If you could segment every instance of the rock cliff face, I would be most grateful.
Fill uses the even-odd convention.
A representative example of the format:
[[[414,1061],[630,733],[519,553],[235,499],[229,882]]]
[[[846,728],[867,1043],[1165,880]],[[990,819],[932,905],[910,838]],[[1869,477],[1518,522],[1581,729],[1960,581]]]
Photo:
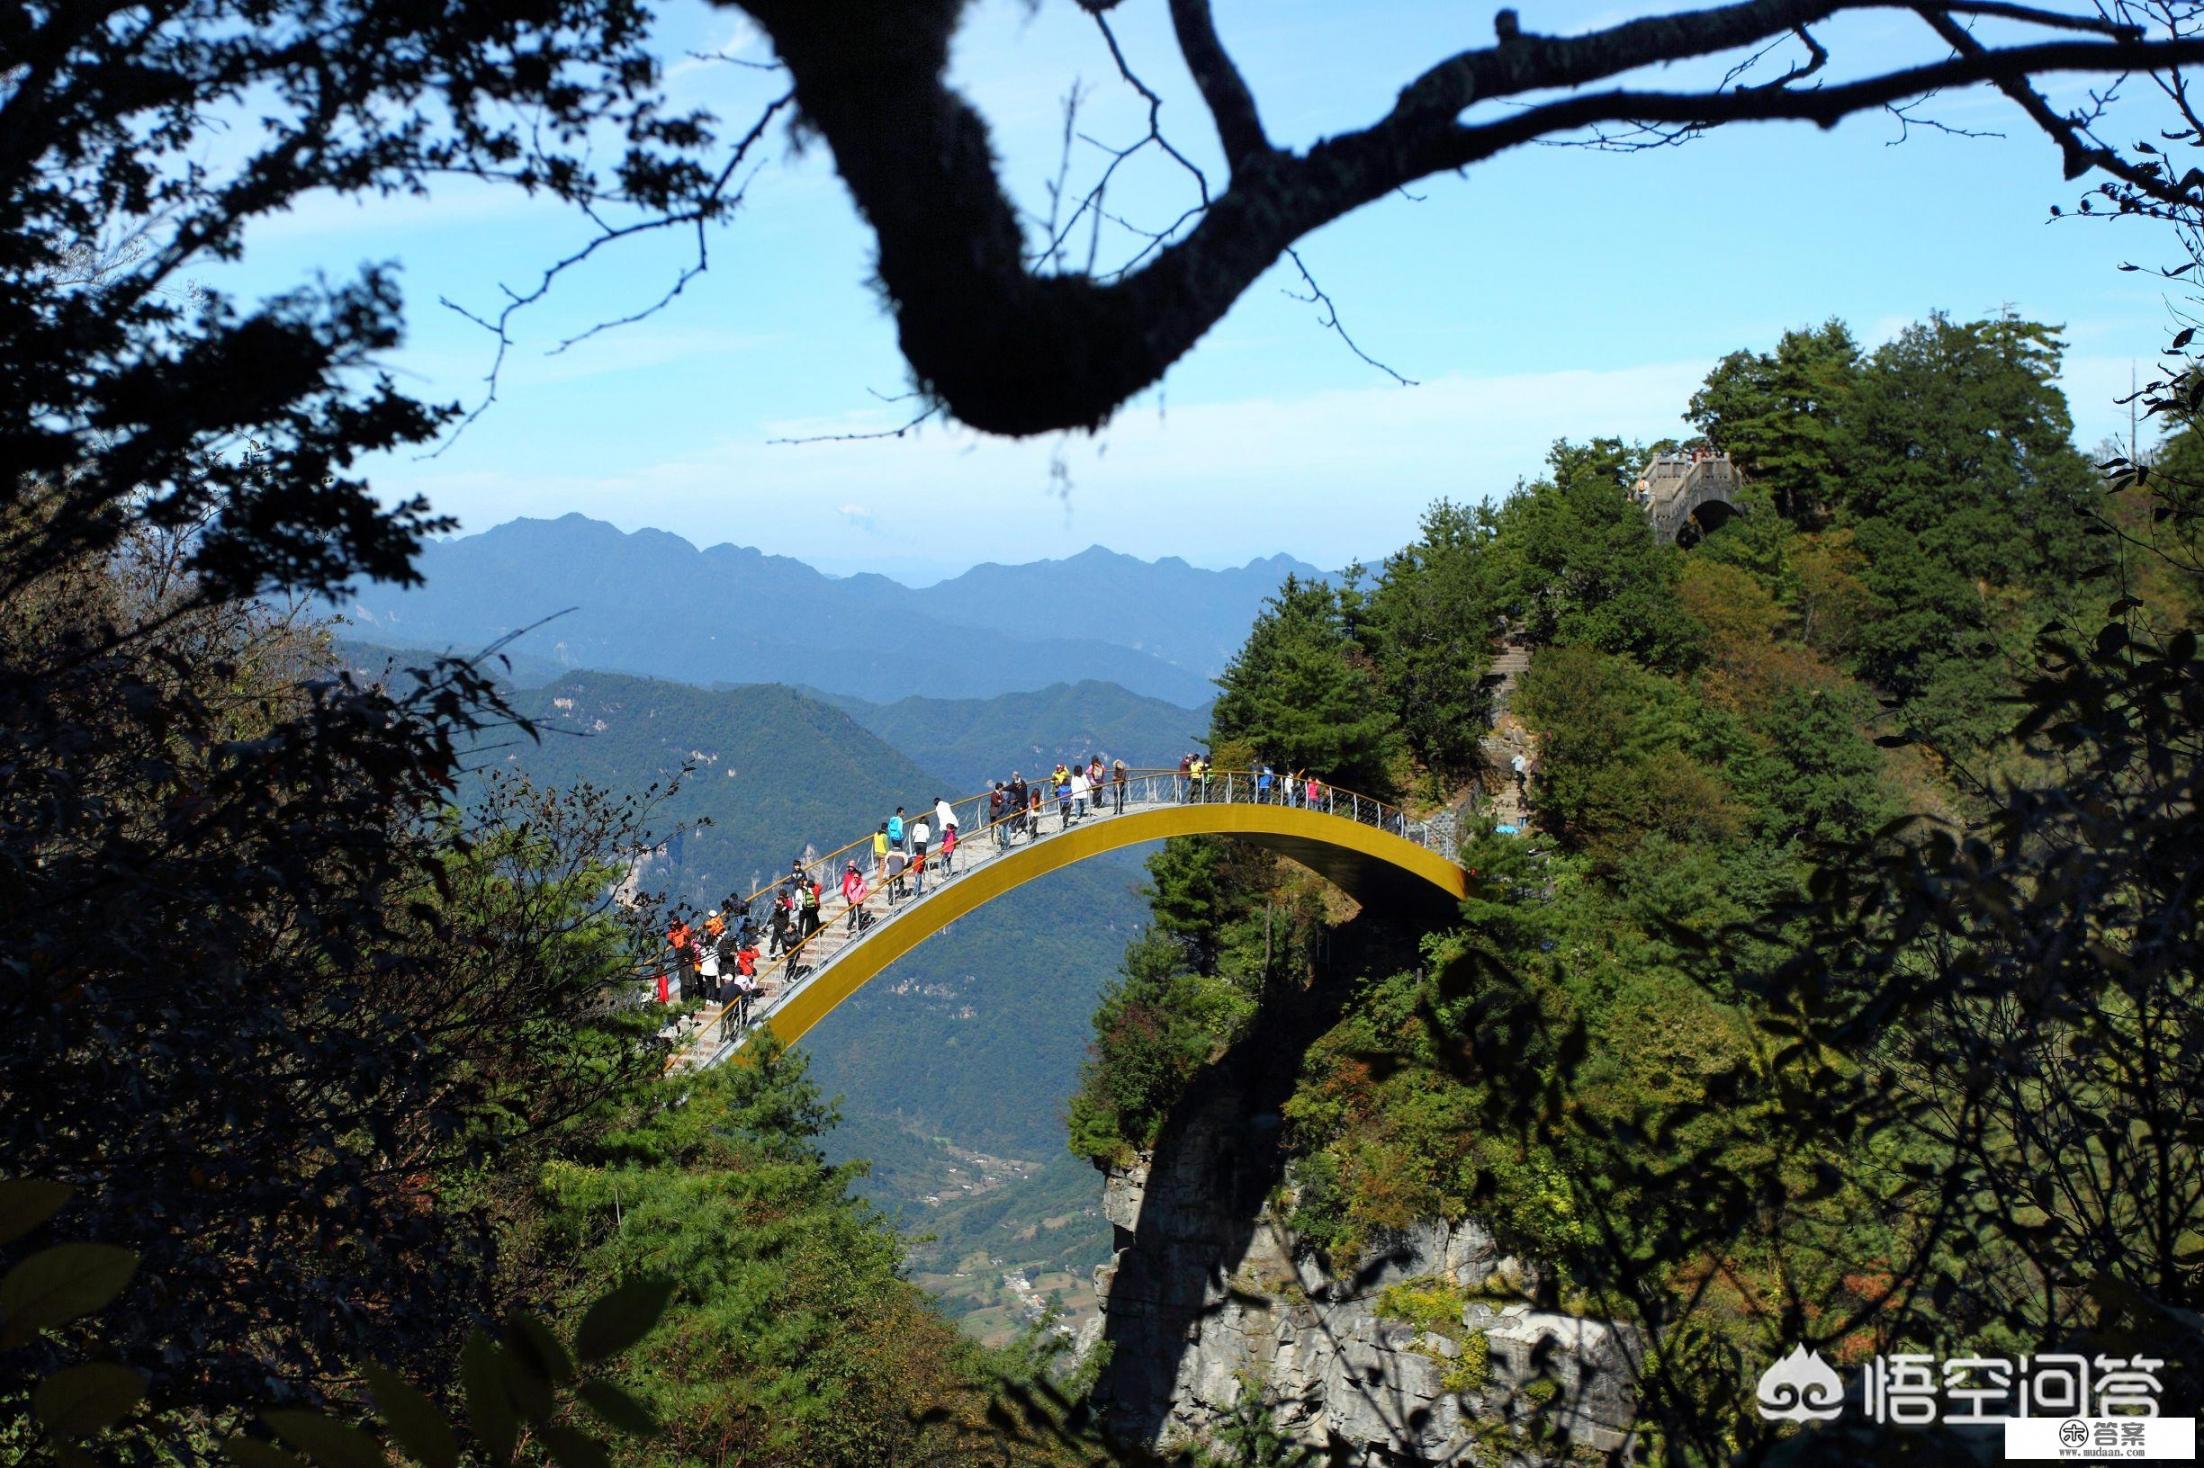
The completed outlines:
[[[1160,1448],[1209,1439],[1235,1412],[1260,1402],[1281,1428],[1336,1462],[1374,1467],[1426,1462],[1497,1465],[1561,1465],[1576,1451],[1606,1452],[1624,1442],[1633,1414],[1637,1338],[1628,1328],[1520,1304],[1535,1271],[1501,1253],[1475,1222],[1408,1229],[1349,1279],[1332,1278],[1296,1254],[1278,1217],[1284,1184],[1276,1103],[1277,1049],[1258,1045],[1255,1063],[1221,1067],[1188,1096],[1154,1155],[1108,1175],[1104,1207],[1116,1231],[1116,1257],[1096,1273],[1104,1312],[1094,1331],[1110,1352],[1096,1392],[1109,1429],[1120,1441]]]

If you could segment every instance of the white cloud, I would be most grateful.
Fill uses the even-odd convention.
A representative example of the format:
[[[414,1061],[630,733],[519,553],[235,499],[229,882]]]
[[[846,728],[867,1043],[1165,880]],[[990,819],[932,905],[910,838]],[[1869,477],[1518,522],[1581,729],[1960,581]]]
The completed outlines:
[[[681,325],[670,315],[605,330],[558,353],[550,350],[556,339],[517,337],[499,370],[500,394],[512,400],[529,387],[567,383],[748,353],[773,343],[773,336],[699,325]],[[395,372],[428,396],[479,397],[483,378],[495,359],[494,340],[485,332],[434,351],[407,351],[397,358]],[[516,324],[516,332],[538,324],[531,320]]]

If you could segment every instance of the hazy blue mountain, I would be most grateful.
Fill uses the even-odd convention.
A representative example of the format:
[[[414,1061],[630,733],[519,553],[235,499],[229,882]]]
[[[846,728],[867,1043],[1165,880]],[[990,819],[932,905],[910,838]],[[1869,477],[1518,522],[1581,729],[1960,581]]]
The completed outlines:
[[[1070,558],[1012,565],[987,563],[912,595],[916,607],[943,620],[1025,638],[1041,635],[1099,641],[1130,647],[1211,678],[1221,671],[1243,642],[1262,603],[1290,573],[1309,579],[1324,573],[1283,553],[1225,570],[1201,570],[1174,556],[1149,562],[1096,545]],[[1113,677],[1097,668],[1056,668],[1050,676]]]
[[[351,634],[369,642],[473,651],[519,632],[513,651],[563,667],[609,669],[702,684],[786,682],[882,702],[912,695],[963,700],[1075,680],[1112,681],[1142,696],[1199,706],[1263,600],[1289,572],[1314,573],[1282,555],[1227,571],[1200,570],[1172,557],[1153,563],[1095,548],[1065,560],[1015,566],[985,565],[936,586],[915,590],[878,575],[831,578],[796,560],[727,544],[700,551],[678,536],[652,529],[629,533],[572,513],[557,520],[519,519],[472,536],[431,543],[418,558],[424,586],[367,586],[342,606]]]
[[[404,647],[339,635],[331,639],[332,650],[342,665],[370,678],[423,665],[431,650],[420,647]],[[483,668],[495,681],[515,689],[539,688],[572,670],[548,658],[514,650],[505,650],[484,661]]]
[[[651,529],[630,533],[576,514],[554,520],[516,520],[481,534],[430,544],[417,561],[426,583],[414,588],[366,586],[341,607],[351,634],[369,641],[472,651],[554,617],[515,639],[515,650],[569,667],[607,669],[704,684],[774,682],[811,685],[876,700],[921,693],[939,697],[986,697],[1077,673],[1187,704],[1209,697],[1208,669],[1184,667],[1108,638],[1064,636],[1038,625],[1021,635],[950,620],[957,600],[913,591],[878,575],[833,579],[796,560],[727,544],[700,551],[677,536]]]
[[[1030,776],[1054,764],[1099,753],[1107,760],[1123,758],[1131,768],[1170,766],[1199,743],[1209,723],[1208,705],[1193,708],[1136,694],[1113,683],[1086,680],[983,699],[905,698],[885,705],[841,694],[820,694],[821,699],[847,711],[855,721],[927,769],[946,774],[961,792],[973,791],[1018,769]]]

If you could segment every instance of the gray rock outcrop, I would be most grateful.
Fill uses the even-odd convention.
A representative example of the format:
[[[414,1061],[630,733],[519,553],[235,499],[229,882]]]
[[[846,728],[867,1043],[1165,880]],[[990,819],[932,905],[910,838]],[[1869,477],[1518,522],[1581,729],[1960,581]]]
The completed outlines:
[[[1112,1350],[1102,1395],[1106,1416],[1118,1433],[1156,1449],[1211,1439],[1251,1392],[1267,1405],[1278,1427],[1339,1462],[1375,1467],[1425,1462],[1531,1465],[1565,1464],[1573,1447],[1605,1453],[1624,1443],[1634,1414],[1635,1333],[1625,1326],[1532,1307],[1515,1298],[1536,1283],[1534,1269],[1504,1255],[1476,1222],[1426,1224],[1397,1235],[1351,1279],[1334,1278],[1295,1253],[1267,1200],[1252,1219],[1231,1217],[1234,1188],[1197,1185],[1203,1170],[1187,1166],[1189,1152],[1215,1160],[1223,1135],[1184,1136],[1168,1178],[1157,1178],[1151,1160],[1108,1174],[1104,1205],[1121,1245],[1114,1260],[1096,1273],[1105,1313],[1099,1328]],[[1400,1292],[1458,1307],[1443,1320],[1398,1318]]]

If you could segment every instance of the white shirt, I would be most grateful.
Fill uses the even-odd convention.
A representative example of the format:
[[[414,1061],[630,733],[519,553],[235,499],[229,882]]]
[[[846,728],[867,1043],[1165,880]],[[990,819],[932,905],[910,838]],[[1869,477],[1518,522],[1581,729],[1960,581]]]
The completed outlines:
[[[931,833],[925,820],[921,819],[914,822],[910,829],[910,835],[914,847],[929,844]]]
[[[938,801],[935,808],[936,824],[944,831],[959,825],[954,810],[947,801]]]
[[[1090,787],[1087,775],[1082,771],[1073,773],[1070,784],[1072,792],[1075,798],[1083,798],[1089,793]]]
[[[699,972],[704,978],[716,980],[720,975],[720,962],[716,947],[708,944],[704,947],[699,964]]]

